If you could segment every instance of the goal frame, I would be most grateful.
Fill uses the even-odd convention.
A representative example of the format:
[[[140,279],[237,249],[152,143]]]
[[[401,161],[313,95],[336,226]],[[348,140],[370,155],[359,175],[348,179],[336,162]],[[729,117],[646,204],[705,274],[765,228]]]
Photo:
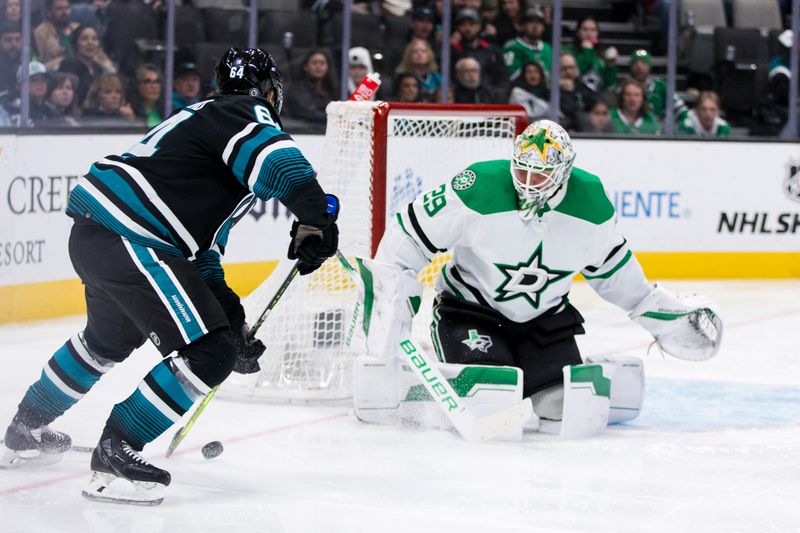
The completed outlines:
[[[443,104],[386,102],[381,101],[373,109],[371,185],[372,189],[371,256],[375,256],[380,241],[385,230],[386,210],[388,123],[390,115],[399,116],[414,116],[429,112],[438,116],[457,115],[462,117],[471,115],[480,116],[491,114],[501,117],[511,117],[515,119],[515,135],[520,135],[528,125],[528,117],[524,107],[510,104]]]

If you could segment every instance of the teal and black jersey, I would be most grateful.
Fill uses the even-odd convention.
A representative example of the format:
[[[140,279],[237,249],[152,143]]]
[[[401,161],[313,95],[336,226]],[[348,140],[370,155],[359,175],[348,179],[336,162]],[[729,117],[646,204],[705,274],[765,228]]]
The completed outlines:
[[[270,104],[264,98],[247,96],[225,96],[212,98],[181,109],[149,132],[141,141],[121,155],[109,156],[93,164],[87,174],[80,179],[70,195],[67,212],[72,217],[89,218],[135,243],[191,259],[223,253],[230,229],[252,206],[256,197],[265,200],[276,198],[287,206],[301,221],[324,215],[326,203],[323,192],[316,182],[314,170],[289,135],[284,132]],[[300,201],[295,198],[301,194],[307,197]]]

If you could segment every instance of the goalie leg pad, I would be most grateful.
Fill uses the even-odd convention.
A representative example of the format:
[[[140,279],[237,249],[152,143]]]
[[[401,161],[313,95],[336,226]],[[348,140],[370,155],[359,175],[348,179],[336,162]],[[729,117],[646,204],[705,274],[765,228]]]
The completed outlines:
[[[603,373],[611,379],[611,387],[609,424],[615,424],[634,419],[641,413],[644,398],[645,382],[643,361],[639,358],[631,357],[612,358],[603,356],[591,356],[587,358],[587,363],[600,364],[603,368]]]
[[[452,425],[435,400],[421,383],[410,367],[398,358],[385,359],[363,356],[356,359],[354,371],[354,411],[358,419],[369,423],[386,424],[407,424],[426,428],[453,429]],[[439,363],[435,366],[444,376],[464,403],[477,417],[489,415],[518,404],[522,399],[522,371],[514,367]],[[522,430],[520,425],[498,436],[498,440],[521,440]]]
[[[562,438],[567,439],[589,437],[604,433],[608,424],[609,414],[611,382],[604,374],[602,366],[595,364],[565,365],[562,370],[564,382],[563,391],[563,407],[561,420],[549,420],[541,417],[539,431],[558,435]],[[543,416],[533,408],[537,415]]]

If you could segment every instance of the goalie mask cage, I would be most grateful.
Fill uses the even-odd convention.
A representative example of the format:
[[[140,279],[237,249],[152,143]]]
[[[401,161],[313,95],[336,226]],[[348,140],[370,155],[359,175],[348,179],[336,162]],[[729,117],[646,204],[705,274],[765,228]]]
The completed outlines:
[[[342,206],[338,222],[340,234],[339,248],[352,262],[354,257],[373,257],[389,217],[424,191],[438,185],[476,161],[511,158],[514,138],[528,125],[523,107],[507,105],[450,105],[347,101],[330,103],[327,108],[327,128],[324,142],[325,154],[318,178],[324,190],[339,197]],[[257,335],[267,347],[260,361],[262,372],[246,376],[232,374],[220,389],[221,396],[237,399],[272,402],[323,402],[351,398],[353,360],[359,353],[345,346],[345,339],[356,297],[355,287],[334,256],[312,275],[295,278]],[[292,265],[283,260],[274,273],[243,302],[250,324],[262,312]],[[429,347],[430,302],[434,278],[447,257],[440,257],[419,274],[426,287],[426,297],[414,325],[415,338]]]

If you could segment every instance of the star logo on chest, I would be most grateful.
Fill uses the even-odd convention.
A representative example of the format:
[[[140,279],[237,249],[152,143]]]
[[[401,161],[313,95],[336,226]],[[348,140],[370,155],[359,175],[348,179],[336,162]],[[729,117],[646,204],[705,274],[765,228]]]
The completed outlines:
[[[550,269],[541,262],[542,246],[540,242],[528,261],[521,262],[516,265],[494,264],[502,273],[505,279],[495,291],[497,295],[494,300],[501,302],[524,297],[534,308],[538,309],[542,292],[550,285],[573,274],[573,272]]]

